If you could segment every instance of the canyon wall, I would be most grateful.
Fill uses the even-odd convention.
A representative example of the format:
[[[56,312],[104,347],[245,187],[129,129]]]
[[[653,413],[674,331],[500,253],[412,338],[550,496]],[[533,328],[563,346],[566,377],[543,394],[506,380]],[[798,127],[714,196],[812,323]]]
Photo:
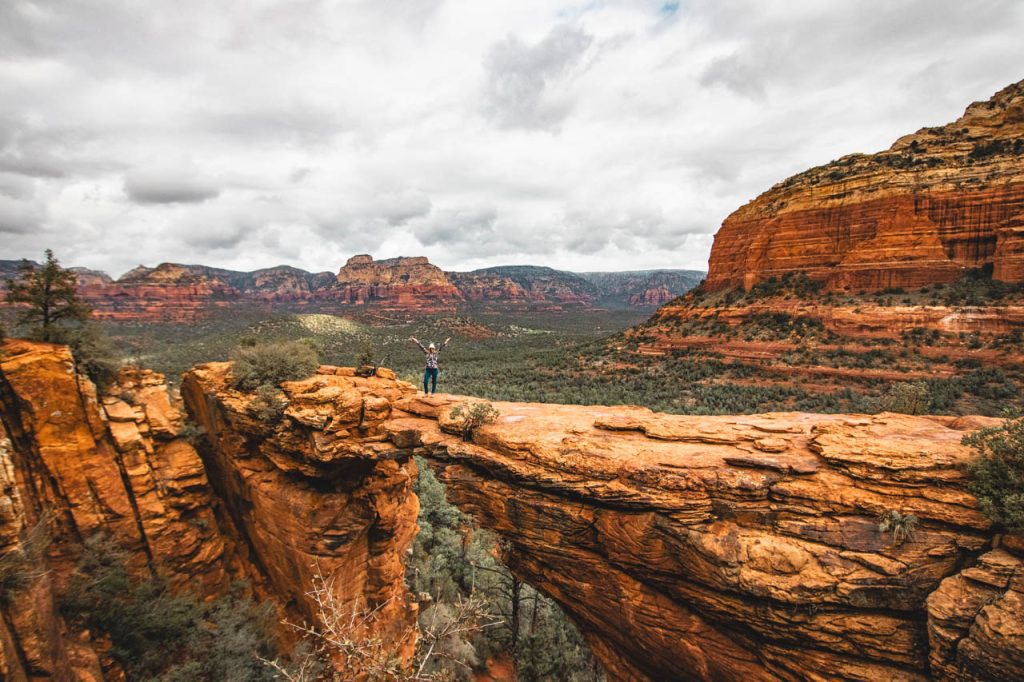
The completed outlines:
[[[987,101],[971,104],[959,120],[941,127],[924,129],[900,139],[888,150],[873,155],[853,154],[785,180],[728,216],[714,239],[706,285],[708,291],[742,286],[747,289],[770,277],[798,271],[823,284],[827,290],[870,291],[893,287],[914,288],[958,279],[966,269],[989,266],[995,278],[1008,282],[1024,281],[1024,81],[1005,88]]]
[[[414,535],[417,506],[410,487],[411,465],[365,458],[354,465],[333,467],[328,463],[299,473],[302,464],[289,461],[284,443],[261,444],[266,435],[241,407],[236,415],[225,405],[203,407],[201,395],[192,401],[217,446],[200,454],[190,441],[182,413],[161,375],[145,370],[123,369],[114,385],[99,394],[90,380],[79,374],[67,347],[11,339],[0,345],[0,605],[0,679],[16,681],[42,679],[119,679],[120,673],[101,634],[80,630],[60,615],[61,598],[87,539],[103,533],[129,554],[128,570],[138,579],[161,575],[173,590],[212,599],[226,594],[243,578],[252,597],[276,603],[281,614],[297,621],[313,617],[315,609],[309,598],[314,567],[335,584],[335,596],[345,608],[383,607],[373,627],[400,646],[399,653],[408,658],[415,643],[411,627],[416,607],[405,599],[404,557]],[[14,581],[15,559],[27,559]]]

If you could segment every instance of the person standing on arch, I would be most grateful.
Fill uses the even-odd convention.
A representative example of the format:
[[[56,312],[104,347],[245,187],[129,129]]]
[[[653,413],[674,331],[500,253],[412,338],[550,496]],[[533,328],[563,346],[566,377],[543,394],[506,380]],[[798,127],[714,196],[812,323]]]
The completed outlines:
[[[436,393],[437,380],[439,373],[438,357],[441,350],[443,350],[450,341],[450,337],[446,338],[439,346],[432,343],[425,347],[416,337],[410,337],[410,340],[417,344],[425,356],[426,364],[423,379],[423,389],[425,394],[430,393]],[[428,383],[430,389],[428,392]]]

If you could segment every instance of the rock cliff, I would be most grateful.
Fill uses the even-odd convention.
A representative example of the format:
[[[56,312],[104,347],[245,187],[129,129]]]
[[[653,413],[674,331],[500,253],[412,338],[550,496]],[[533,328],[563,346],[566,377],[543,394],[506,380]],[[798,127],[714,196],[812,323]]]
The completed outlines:
[[[84,539],[104,532],[130,554],[129,569],[139,578],[163,575],[172,589],[211,598],[226,594],[236,579],[246,579],[257,598],[274,602],[295,621],[314,615],[307,594],[314,565],[337,586],[336,595],[345,606],[385,604],[375,625],[408,657],[414,644],[408,624],[415,611],[405,599],[403,560],[414,533],[417,505],[409,489],[410,464],[372,460],[372,445],[359,463],[299,471],[303,464],[287,460],[288,447],[268,437],[244,410],[246,402],[224,403],[201,412],[215,448],[204,448],[202,458],[187,438],[181,411],[161,375],[145,370],[123,370],[114,385],[101,394],[79,373],[66,347],[9,339],[0,349],[0,573],[0,678],[15,681],[38,679],[118,679],[119,671],[104,653],[108,647],[96,633],[75,631],[60,615],[59,603],[69,575],[81,554]],[[39,568],[31,570],[24,585],[9,582],[7,561],[18,555],[29,556]]]
[[[423,257],[399,258],[376,261],[369,255],[358,255],[350,258],[337,274],[338,291],[335,295],[344,303],[358,305],[370,305],[383,310],[418,310],[428,312],[454,310],[462,296],[443,271]]]
[[[254,425],[243,415],[247,398],[224,389],[227,365],[210,363],[186,375],[186,401],[204,423],[216,424],[219,457],[239,468],[252,451],[311,475],[342,463],[404,461],[413,454],[425,455],[447,484],[450,499],[504,539],[505,560],[518,576],[557,600],[578,623],[614,679],[988,679],[993,671],[1024,675],[1019,581],[1024,572],[1020,540],[994,535],[966,491],[961,466],[972,454],[960,441],[965,432],[992,421],[884,414],[873,417],[790,413],[734,417],[674,417],[630,407],[588,407],[495,403],[502,417],[478,431],[472,443],[463,441],[450,408],[471,398],[416,396],[408,384],[392,381],[386,371],[366,380],[352,376],[352,370],[322,367],[317,377],[283,385],[291,402],[277,426]],[[888,511],[917,515],[921,522],[908,542],[879,531],[877,517]]]
[[[877,290],[892,287],[917,287],[956,280],[966,269],[990,266],[996,279],[1024,283],[1024,230],[1020,227],[1024,218],[1024,80],[1003,89],[987,101],[971,104],[960,119],[941,127],[924,129],[895,141],[890,149],[873,155],[854,154],[786,179],[729,216],[715,237],[706,285],[709,291],[753,284],[787,272],[801,272],[831,290]]]
[[[76,674],[99,679],[101,662],[88,633],[70,633],[60,617],[55,600],[79,555],[83,540],[102,531],[131,553],[133,571],[138,575],[164,575],[172,587],[212,597],[227,590],[231,575],[239,575],[230,542],[218,524],[204,469],[196,450],[181,436],[182,416],[170,400],[162,375],[143,371],[122,372],[111,393],[98,397],[94,385],[78,373],[66,347],[20,341],[7,341],[0,356],[0,414],[3,424],[0,447],[5,484],[0,495],[2,554],[24,549],[34,534],[49,535],[53,540],[42,556],[40,569],[26,588],[7,594],[1,605],[4,647],[0,658],[4,679],[71,678]]]

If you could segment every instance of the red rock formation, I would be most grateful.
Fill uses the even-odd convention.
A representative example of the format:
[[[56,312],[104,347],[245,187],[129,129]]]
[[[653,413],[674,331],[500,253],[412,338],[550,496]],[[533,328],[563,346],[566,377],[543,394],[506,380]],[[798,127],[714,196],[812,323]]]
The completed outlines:
[[[851,155],[785,180],[727,217],[715,238],[706,285],[708,290],[752,285],[774,275],[800,271],[831,289],[874,290],[890,287],[915,287],[958,279],[965,269],[993,264],[995,277],[1010,282],[1024,282],[1020,222],[1024,213],[1024,81],[1003,89],[986,102],[973,103],[959,120],[939,128],[928,128],[898,140],[889,150],[873,155]]]
[[[660,306],[674,299],[675,297],[666,286],[649,289],[633,294],[629,298],[629,302],[631,306],[644,307],[655,307]]]
[[[384,310],[401,309],[432,311],[453,311],[462,297],[441,269],[431,264],[425,257],[397,258],[375,261],[368,255],[358,255],[350,258],[338,273],[337,280],[340,290],[337,294],[338,299],[347,304],[362,305],[371,304]]]
[[[283,384],[290,403],[278,422],[257,419],[248,409],[254,396],[229,389],[229,364],[213,363],[196,367],[185,376],[182,392],[190,412],[208,434],[212,447],[204,454],[207,472],[257,563],[275,590],[296,600],[305,619],[314,619],[317,610],[308,593],[318,569],[335,583],[336,595],[344,610],[377,610],[377,635],[394,644],[395,652],[408,661],[414,651],[416,605],[410,601],[404,583],[406,550],[410,547],[417,528],[418,501],[412,491],[416,465],[385,442],[384,422],[390,415],[392,402],[415,391],[411,384],[396,381],[389,370],[378,370],[377,377],[355,377],[353,371],[328,368],[310,379]]]
[[[623,306],[653,307],[691,288],[700,278],[689,271],[662,271],[631,273],[588,273],[583,276],[542,267],[522,266],[491,268],[463,273],[445,273],[422,257],[373,260],[370,255],[353,256],[338,274],[310,273],[287,265],[244,273],[205,266],[164,263],[154,268],[139,266],[115,281],[104,273],[82,268],[71,268],[78,276],[81,295],[100,320],[188,322],[228,309],[244,309],[256,312],[301,311],[338,314],[382,311],[436,313],[460,309],[557,311],[598,306]],[[19,261],[0,261],[0,280],[17,277]]]
[[[291,398],[286,421],[293,426],[272,436],[273,425],[259,423],[245,411],[251,396],[239,396],[222,385],[206,410],[205,395],[192,390],[193,404],[214,442],[204,461],[182,434],[182,416],[161,375],[143,370],[124,370],[109,391],[98,398],[92,383],[78,374],[67,347],[9,339],[0,349],[0,563],[17,550],[38,546],[32,539],[38,526],[54,539],[36,560],[40,568],[23,588],[0,587],[0,680],[119,678],[93,633],[72,631],[55,604],[80,554],[83,540],[102,530],[130,552],[130,569],[139,577],[160,573],[174,589],[209,597],[224,595],[235,577],[253,580],[256,595],[285,607],[296,602],[305,618],[313,615],[306,593],[312,588],[311,567],[318,564],[346,605],[382,605],[371,628],[408,658],[416,642],[410,624],[416,610],[406,599],[403,558],[415,532],[418,506],[410,487],[415,465],[394,460],[394,447],[384,445],[379,423],[389,415],[391,402],[413,389],[390,379],[318,378],[285,386]],[[312,424],[324,427],[331,420],[330,434],[307,443]],[[330,456],[315,460],[330,439],[336,441]],[[193,376],[225,378],[209,370],[195,370]]]
[[[67,347],[21,341],[7,341],[0,356],[0,409],[5,435],[1,449],[6,481],[0,500],[3,509],[0,548],[4,552],[26,543],[34,527],[41,524],[53,539],[40,570],[26,590],[14,592],[11,602],[0,605],[3,616],[3,676],[13,680],[50,676],[70,680],[72,673],[99,676],[99,657],[92,651],[88,635],[71,637],[52,602],[79,555],[82,540],[102,530],[132,554],[131,568],[138,574],[164,574],[172,585],[210,596],[225,592],[229,582],[225,540],[213,515],[209,488],[196,451],[177,434],[181,427],[180,415],[170,403],[162,376],[154,373],[126,373],[116,389],[124,397],[104,396],[101,408],[92,383],[78,374]]]
[[[743,417],[673,417],[638,409],[495,403],[502,418],[480,430],[472,445],[445,434],[458,428],[448,413],[452,397],[403,399],[397,406],[415,417],[394,419],[389,426],[394,443],[412,447],[439,462],[450,499],[507,541],[506,561],[517,575],[556,599],[577,621],[614,679],[992,679],[987,671],[998,670],[1003,679],[1024,675],[1024,606],[1010,576],[1020,575],[1020,544],[981,557],[977,569],[963,569],[991,544],[988,524],[964,489],[961,464],[972,455],[959,439],[979,421],[883,414],[875,417],[789,413]],[[879,530],[876,516],[890,509],[915,514],[922,520],[912,540],[901,544]],[[954,619],[943,611],[961,604],[953,589],[956,574],[980,583],[967,589],[979,609],[994,593],[1008,595],[978,615],[966,607]],[[972,636],[956,647],[957,638],[969,628]],[[952,660],[938,649],[958,649]]]
[[[1024,617],[1024,545],[1019,539],[1005,538],[1004,546],[982,555],[975,564],[944,580],[938,589],[927,598],[931,671],[937,676],[949,679],[990,680],[1015,678],[1024,665]]]
[[[903,679],[977,680],[1024,677],[1023,540],[994,535],[965,488],[963,465],[974,453],[960,442],[965,431],[994,422],[983,418],[778,414],[725,417],[669,417],[638,408],[495,403],[502,416],[465,443],[450,409],[467,398],[420,395],[386,369],[364,379],[350,369],[322,367],[316,376],[282,385],[287,400],[279,417],[256,417],[251,396],[231,389],[229,364],[203,364],[185,375],[185,405],[210,436],[201,455],[209,487],[192,451],[177,451],[179,415],[156,374],[135,372],[122,375],[117,394],[101,398],[102,411],[76,373],[65,348],[8,341],[0,375],[0,403],[6,437],[0,444],[0,550],[23,543],[45,504],[52,506],[56,542],[46,558],[53,571],[0,607],[0,659],[7,677],[101,675],[87,636],[67,632],[52,601],[81,536],[102,527],[136,550],[137,570],[160,570],[184,580],[189,570],[212,592],[230,571],[201,548],[238,546],[240,560],[265,579],[268,592],[312,615],[306,592],[313,563],[335,578],[340,600],[357,608],[381,606],[375,632],[409,657],[414,609],[404,587],[404,556],[415,531],[412,454],[423,454],[438,468],[451,500],[504,538],[505,559],[516,574],[557,600],[576,620],[614,680]],[[905,543],[878,529],[877,516],[889,510],[918,516],[920,523]],[[205,538],[196,541],[180,522],[222,504],[230,523],[209,514]]]
[[[323,367],[318,377],[284,385],[291,402],[277,426],[255,423],[246,413],[249,397],[225,389],[227,366],[215,364],[197,368],[186,377],[186,400],[202,421],[215,430],[220,473],[211,476],[226,499],[246,500],[237,512],[256,546],[263,540],[281,573],[302,570],[288,555],[309,555],[305,543],[275,550],[279,537],[295,538],[293,517],[312,527],[316,504],[258,492],[261,486],[276,490],[277,468],[321,480],[331,468],[404,461],[410,454],[423,454],[438,466],[451,500],[505,539],[506,560],[517,575],[556,599],[577,621],[614,679],[981,679],[997,660],[1007,676],[1024,672],[1017,660],[1024,649],[1011,624],[1023,616],[1022,605],[1005,598],[998,612],[949,617],[951,576],[975,576],[964,567],[993,565],[991,530],[965,489],[961,464],[973,455],[960,441],[965,431],[991,421],[932,417],[782,414],[735,417],[669,417],[641,409],[496,403],[502,418],[481,428],[471,444],[454,436],[460,429],[449,409],[464,399],[444,396],[416,398],[411,387],[384,374],[367,380],[351,377],[352,370]],[[878,529],[877,517],[890,509],[917,515],[921,522],[910,541],[901,543]],[[974,634],[952,660],[940,652],[968,629]],[[1003,542],[999,563],[1019,562],[1019,545]],[[346,523],[345,539],[374,535],[363,525]],[[391,509],[398,501],[392,468],[384,478]],[[281,499],[289,500],[285,520],[278,520]],[[259,531],[285,525],[290,532]]]

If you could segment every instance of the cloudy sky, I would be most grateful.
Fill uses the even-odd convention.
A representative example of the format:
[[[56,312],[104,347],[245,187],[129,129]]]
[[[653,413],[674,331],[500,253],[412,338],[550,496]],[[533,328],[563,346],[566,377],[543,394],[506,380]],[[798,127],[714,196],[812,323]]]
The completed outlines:
[[[117,275],[140,263],[195,262],[245,270],[285,263],[313,270],[335,270],[353,253],[425,255],[449,270],[525,262],[581,271],[660,267],[704,268],[714,232],[728,213],[790,174],[854,151],[877,151],[907,132],[956,119],[966,105],[1024,77],[1024,4],[1016,0],[584,0],[178,0],[169,3],[122,0],[1,0],[0,5],[0,258],[36,257],[51,246],[65,263],[100,268]]]

